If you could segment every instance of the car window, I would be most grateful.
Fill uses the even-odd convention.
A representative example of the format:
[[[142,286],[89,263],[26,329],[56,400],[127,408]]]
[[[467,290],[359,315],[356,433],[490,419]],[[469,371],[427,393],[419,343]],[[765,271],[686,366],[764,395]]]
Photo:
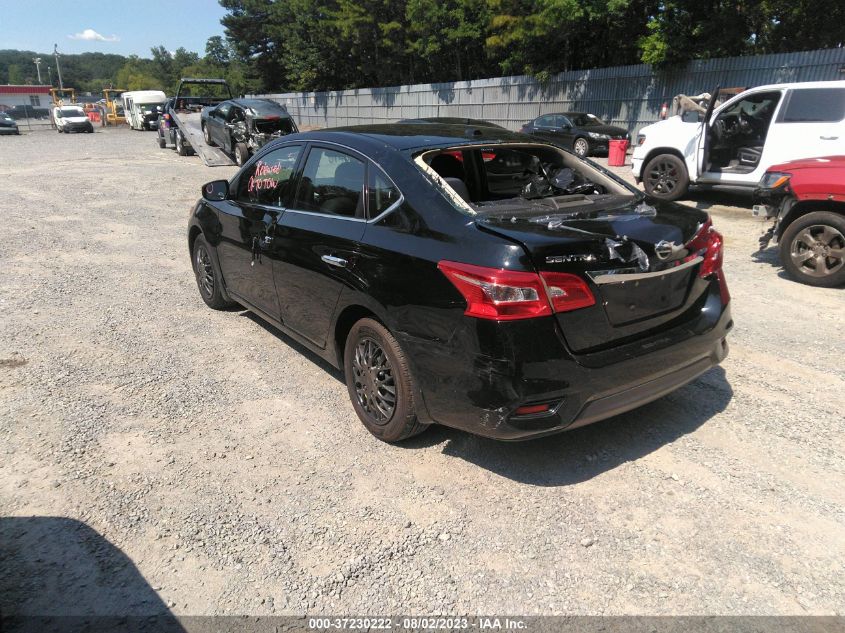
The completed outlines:
[[[294,169],[302,147],[297,145],[283,147],[270,152],[259,159],[247,168],[241,175],[239,179],[237,201],[272,206],[284,206],[289,190]]]
[[[368,195],[369,217],[374,218],[383,212],[400,199],[401,194],[396,186],[382,173],[380,169],[376,168],[371,165],[369,170],[368,189]]]
[[[812,88],[793,90],[788,102],[783,119],[784,122],[830,122],[841,121],[845,116],[845,88]]]
[[[231,104],[225,103],[217,107],[215,111],[217,116],[224,120],[228,117],[229,111],[231,107]]]
[[[561,115],[556,117],[555,126],[560,128],[568,126],[571,127],[573,126],[572,121],[565,116]]]
[[[310,151],[304,167],[293,208],[339,216],[364,218],[364,211],[362,195],[364,182],[365,164],[360,160],[342,152],[322,147],[314,147]]]
[[[545,115],[536,119],[536,125],[539,127],[554,127],[554,115]]]
[[[244,121],[245,117],[243,109],[238,106],[232,106],[227,117],[227,121],[232,123],[237,122]]]

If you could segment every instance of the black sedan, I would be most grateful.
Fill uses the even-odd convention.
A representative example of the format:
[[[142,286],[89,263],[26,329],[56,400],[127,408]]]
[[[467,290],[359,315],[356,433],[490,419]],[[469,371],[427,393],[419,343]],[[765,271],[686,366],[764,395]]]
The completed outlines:
[[[384,441],[401,441],[435,422],[499,439],[520,439],[549,434],[604,419],[665,395],[719,363],[727,353],[726,335],[732,324],[722,261],[722,240],[703,211],[649,199],[599,167],[553,145],[507,131],[448,126],[394,124],[294,134],[266,146],[231,179],[208,182],[188,221],[188,245],[201,297],[212,309],[241,304],[344,371],[352,405],[368,430]]]
[[[254,153],[270,141],[298,131],[296,125],[284,106],[266,99],[232,99],[202,110],[201,125],[205,140],[208,144],[218,146],[226,152],[234,156],[236,163],[240,166]]]
[[[578,156],[585,157],[599,153],[607,153],[610,140],[630,140],[627,130],[616,126],[609,125],[593,114],[577,112],[545,114],[523,125],[521,132],[539,137],[573,150]]]

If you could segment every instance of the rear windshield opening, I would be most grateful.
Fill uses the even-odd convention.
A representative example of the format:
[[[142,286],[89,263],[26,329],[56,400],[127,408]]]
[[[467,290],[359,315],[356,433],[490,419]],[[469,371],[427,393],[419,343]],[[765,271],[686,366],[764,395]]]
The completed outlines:
[[[446,193],[455,202],[455,197],[459,198],[457,206],[472,213],[495,213],[506,208],[532,206],[536,203],[572,206],[593,204],[594,200],[634,196],[635,192],[583,161],[561,150],[545,145],[502,144],[488,147],[478,146],[428,151],[418,157],[417,161],[422,169],[436,173],[449,189]]]

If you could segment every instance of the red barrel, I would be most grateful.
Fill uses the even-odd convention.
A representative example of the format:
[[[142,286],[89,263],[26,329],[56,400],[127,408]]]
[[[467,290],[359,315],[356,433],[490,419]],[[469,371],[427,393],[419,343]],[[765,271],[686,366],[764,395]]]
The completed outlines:
[[[629,144],[628,140],[609,140],[608,165],[611,166],[624,166],[625,162],[626,154]]]

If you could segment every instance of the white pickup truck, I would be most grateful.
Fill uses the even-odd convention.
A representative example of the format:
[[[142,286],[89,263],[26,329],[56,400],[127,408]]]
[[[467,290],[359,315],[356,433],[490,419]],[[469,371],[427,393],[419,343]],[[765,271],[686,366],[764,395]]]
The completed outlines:
[[[802,158],[845,154],[845,81],[780,84],[760,86],[741,93],[714,109],[717,89],[704,116],[691,112],[641,128],[632,156],[632,170],[637,183],[642,182],[647,193],[662,200],[676,200],[686,193],[690,185],[745,187],[753,188],[771,165]]]

